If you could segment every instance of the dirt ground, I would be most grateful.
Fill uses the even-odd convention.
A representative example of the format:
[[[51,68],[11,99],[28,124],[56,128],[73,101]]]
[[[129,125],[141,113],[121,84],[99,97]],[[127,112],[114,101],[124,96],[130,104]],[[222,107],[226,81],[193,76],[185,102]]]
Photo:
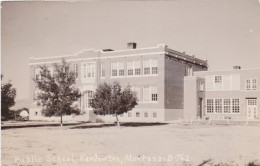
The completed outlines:
[[[169,124],[170,125],[150,126],[126,127],[117,128],[113,127],[74,129],[69,129],[69,127],[48,127],[28,128],[12,129],[2,130],[2,165],[10,166],[11,165],[91,165],[160,165],[197,165],[207,160],[211,163],[226,163],[229,165],[243,165],[252,161],[256,160],[260,161],[260,126],[239,126],[203,125],[187,126],[183,125]]]

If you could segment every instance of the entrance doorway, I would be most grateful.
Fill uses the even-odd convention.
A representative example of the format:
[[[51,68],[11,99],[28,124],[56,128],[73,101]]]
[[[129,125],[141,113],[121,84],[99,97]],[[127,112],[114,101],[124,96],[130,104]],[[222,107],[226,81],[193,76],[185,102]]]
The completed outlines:
[[[198,102],[198,106],[197,117],[201,119],[202,117],[202,98],[199,98]]]
[[[257,116],[257,99],[255,98],[249,98],[251,99],[246,99],[247,111],[247,118],[250,119],[255,119]]]

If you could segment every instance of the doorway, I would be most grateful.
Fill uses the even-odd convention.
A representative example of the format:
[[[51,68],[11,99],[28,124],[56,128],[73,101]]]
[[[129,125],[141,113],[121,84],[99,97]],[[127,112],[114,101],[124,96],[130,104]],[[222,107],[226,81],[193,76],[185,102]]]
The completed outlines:
[[[246,99],[247,118],[250,119],[255,119],[257,116],[257,98],[249,98],[251,99]]]

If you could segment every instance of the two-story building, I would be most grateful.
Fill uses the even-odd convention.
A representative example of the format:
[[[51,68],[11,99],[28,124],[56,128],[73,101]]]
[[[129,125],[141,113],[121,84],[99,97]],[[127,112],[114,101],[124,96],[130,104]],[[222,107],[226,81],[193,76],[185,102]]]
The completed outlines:
[[[227,71],[208,71],[194,72],[194,76],[185,77],[184,82],[184,119],[195,119],[199,118],[214,119],[242,119],[240,120],[260,119],[260,78],[260,69],[250,69],[246,70],[242,69],[238,66],[234,66],[233,70]]]
[[[183,52],[174,51],[163,44],[161,44],[155,47],[143,48],[136,48],[136,43],[128,43],[128,49],[116,51],[110,49],[100,50],[84,50],[75,54],[75,55],[51,57],[37,58],[30,58],[30,78],[39,77],[40,70],[39,65],[47,65],[53,73],[52,64],[61,62],[61,58],[65,58],[70,64],[70,69],[76,73],[76,86],[80,89],[82,96],[78,104],[86,121],[98,118],[107,121],[115,121],[115,117],[111,116],[93,116],[92,109],[89,104],[93,98],[93,94],[98,85],[103,82],[112,83],[117,80],[123,87],[130,85],[133,90],[136,91],[138,99],[138,105],[131,111],[120,116],[119,117],[120,121],[162,121],[183,118],[184,76],[192,75],[193,71],[203,71],[208,69],[207,61],[202,60],[195,57],[187,55]],[[31,78],[31,87],[30,96],[31,100],[30,115],[30,120],[38,119],[42,119],[41,108],[36,105],[34,99],[35,93],[37,93],[34,83]]]

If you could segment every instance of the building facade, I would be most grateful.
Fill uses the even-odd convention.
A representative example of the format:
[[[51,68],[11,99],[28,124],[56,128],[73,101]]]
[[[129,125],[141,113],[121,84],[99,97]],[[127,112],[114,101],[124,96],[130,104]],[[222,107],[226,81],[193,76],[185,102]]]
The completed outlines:
[[[111,116],[94,116],[90,103],[93,98],[93,94],[98,85],[103,82],[111,83],[118,81],[122,87],[129,85],[137,94],[138,100],[138,104],[134,109],[129,112],[119,116],[119,121],[129,121],[133,122],[142,121],[162,121],[183,118],[184,79],[184,76],[192,75],[193,71],[202,71],[207,70],[207,61],[202,60],[173,50],[162,44],[155,47],[143,48],[136,49],[136,43],[128,43],[128,49],[124,50],[114,51],[110,49],[102,50],[84,50],[74,55],[54,57],[36,58],[30,58],[30,77],[35,78],[39,77],[40,70],[39,66],[46,64],[53,73],[52,64],[61,62],[61,58],[65,58],[70,64],[70,70],[75,72],[76,76],[76,86],[80,89],[82,96],[78,104],[80,108],[85,120],[99,119],[103,121],[115,121],[115,117]],[[31,78],[31,87],[30,97],[31,101],[30,118],[32,120],[42,118],[41,112],[41,108],[37,106],[34,97],[37,92],[34,83]]]
[[[235,66],[233,70],[227,71],[210,71],[194,72],[194,76],[185,77],[184,82],[184,119],[195,119],[199,118],[214,119],[230,119],[247,120],[260,119],[260,69],[256,69],[242,70],[239,66]]]

